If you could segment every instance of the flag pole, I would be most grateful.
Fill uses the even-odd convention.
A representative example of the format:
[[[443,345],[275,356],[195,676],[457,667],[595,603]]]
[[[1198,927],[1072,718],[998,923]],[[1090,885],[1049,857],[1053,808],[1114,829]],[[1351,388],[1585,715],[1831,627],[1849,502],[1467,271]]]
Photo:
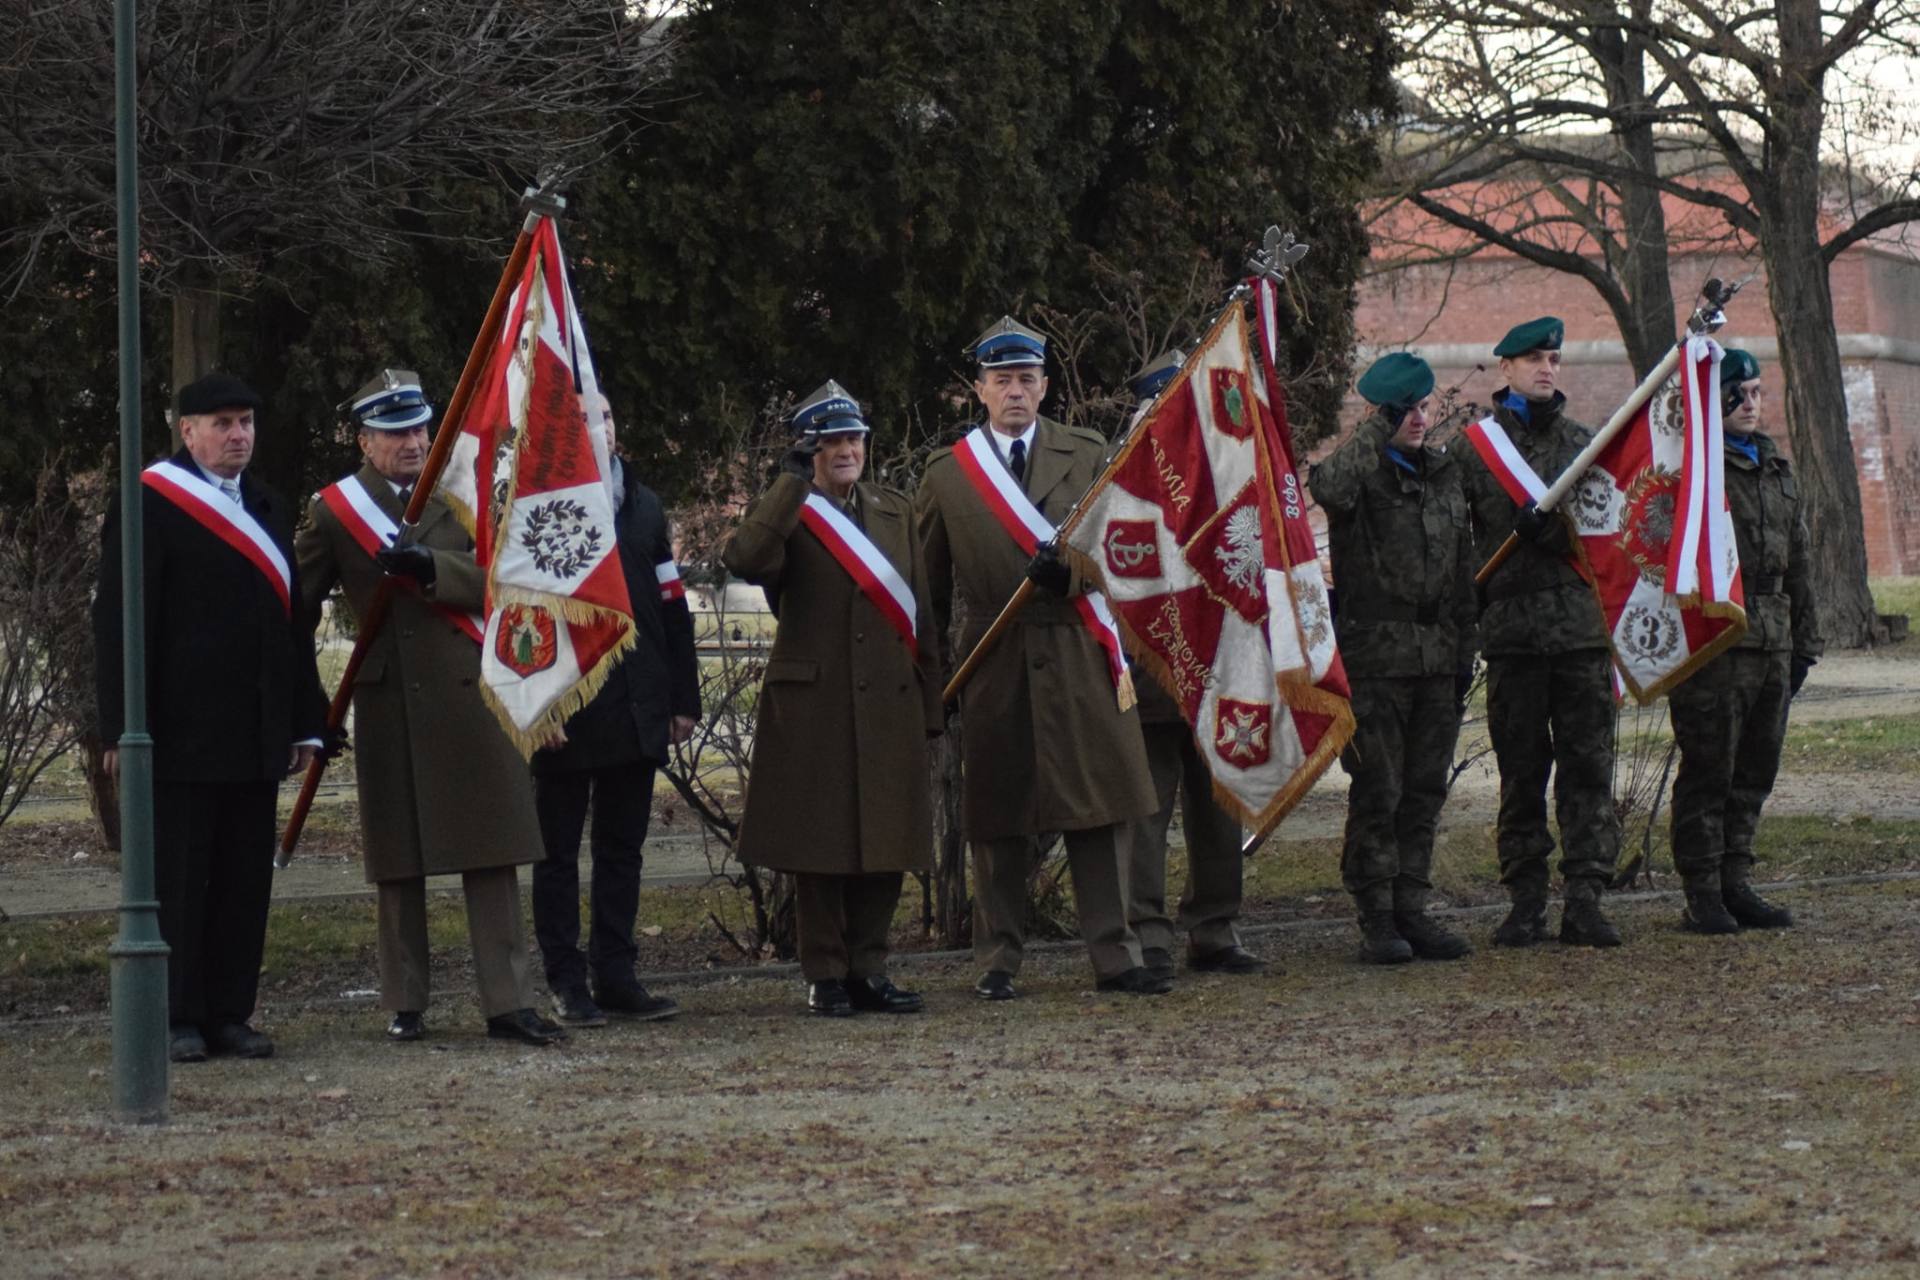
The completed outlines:
[[[528,188],[522,201],[525,217],[486,313],[405,510],[396,544],[407,543],[443,470],[504,319],[514,287],[530,256],[534,230],[541,218],[555,215],[564,208],[564,199],[557,194],[555,180],[548,179],[538,188]],[[351,703],[354,684],[372,643],[385,625],[398,580],[389,575],[381,582],[357,628],[355,643],[328,709],[325,737],[330,742],[343,726]],[[275,867],[286,868],[302,831],[328,761],[318,752],[306,771],[275,857]]]
[[[1592,439],[1556,479],[1536,505],[1541,512],[1555,510],[1596,459],[1678,366],[1687,338],[1674,344]],[[1688,320],[1687,336],[1713,333],[1725,324],[1724,307],[1745,282],[1725,285],[1717,278],[1709,278],[1700,292],[1701,304]],[[1474,577],[1475,585],[1483,585],[1519,545],[1518,534],[1512,532]]]
[[[1186,384],[1192,371],[1183,365],[1178,375],[1156,395],[1147,412],[1137,414],[1111,455],[1100,474],[1078,500],[1047,545],[1056,546],[1075,529],[1094,500],[1129,455],[1137,430],[1152,417],[1151,407]],[[954,704],[988,652],[997,644],[1035,589],[1031,579],[1023,580],[943,689],[943,703]],[[1256,275],[1279,281],[1310,247],[1274,226],[1266,231],[1262,249],[1254,252],[1244,266]],[[1246,281],[1236,283],[1218,310],[1209,318],[1202,341],[1206,341],[1253,292]]]

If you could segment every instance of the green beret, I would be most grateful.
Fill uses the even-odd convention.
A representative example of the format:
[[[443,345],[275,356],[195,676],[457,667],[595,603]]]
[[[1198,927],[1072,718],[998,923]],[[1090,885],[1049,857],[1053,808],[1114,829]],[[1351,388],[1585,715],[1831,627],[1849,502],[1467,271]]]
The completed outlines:
[[[1759,378],[1762,374],[1758,361],[1751,353],[1742,349],[1725,349],[1720,369],[1720,382],[1722,386],[1733,386]]]
[[[1407,352],[1394,352],[1381,357],[1370,365],[1357,382],[1356,390],[1363,399],[1377,406],[1412,407],[1431,393],[1435,384],[1435,376],[1430,366],[1424,359]]]
[[[1559,350],[1562,344],[1565,326],[1558,317],[1545,316],[1516,326],[1509,331],[1494,349],[1493,355],[1500,358],[1516,357],[1537,350]]]

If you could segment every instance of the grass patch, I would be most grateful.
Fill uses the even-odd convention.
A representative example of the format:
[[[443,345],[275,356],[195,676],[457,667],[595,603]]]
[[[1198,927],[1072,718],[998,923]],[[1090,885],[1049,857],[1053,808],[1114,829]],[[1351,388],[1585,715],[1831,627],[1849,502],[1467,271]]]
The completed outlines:
[[[1877,611],[1883,614],[1905,614],[1912,618],[1920,617],[1920,577],[1878,577],[1870,579],[1869,586]]]
[[[1781,768],[1785,771],[1836,772],[1914,776],[1920,773],[1920,714],[1876,716],[1853,720],[1790,722]]]

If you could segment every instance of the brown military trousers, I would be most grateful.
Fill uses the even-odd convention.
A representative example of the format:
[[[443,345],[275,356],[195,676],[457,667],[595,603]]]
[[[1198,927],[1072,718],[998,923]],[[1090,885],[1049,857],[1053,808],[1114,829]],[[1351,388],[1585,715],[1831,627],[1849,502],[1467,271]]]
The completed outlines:
[[[1190,955],[1203,957],[1241,944],[1235,925],[1242,906],[1243,865],[1240,824],[1213,800],[1212,778],[1193,743],[1191,728],[1181,721],[1142,723],[1157,811],[1133,825],[1128,918],[1142,948],[1174,949],[1174,927],[1166,902],[1167,837],[1177,796],[1180,802],[1188,868],[1187,886],[1178,904],[1179,927],[1187,932]]]
[[[1361,912],[1390,911],[1415,912],[1425,908],[1431,886],[1430,872],[1437,819],[1447,795],[1449,770],[1460,730],[1453,674],[1411,677],[1354,677],[1351,682],[1356,731],[1341,760],[1351,780],[1341,866],[1343,883]]]
[[[797,951],[803,977],[809,982],[885,976],[889,951],[889,931],[903,887],[904,873],[839,874],[794,872]]]

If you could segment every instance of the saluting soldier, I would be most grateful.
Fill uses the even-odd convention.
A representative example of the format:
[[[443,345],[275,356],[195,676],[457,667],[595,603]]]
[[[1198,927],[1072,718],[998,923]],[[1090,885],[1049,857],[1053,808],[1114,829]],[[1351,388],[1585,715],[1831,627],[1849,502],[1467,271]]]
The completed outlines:
[[[466,533],[439,497],[429,498],[410,542],[393,546],[410,496],[425,464],[432,414],[416,372],[385,369],[342,407],[357,420],[363,467],[315,496],[295,545],[310,625],[337,581],[354,616],[363,619],[387,576],[404,580],[355,680],[354,749],[366,878],[377,886],[378,950],[383,1007],[394,1013],[386,1034],[395,1042],[424,1036],[430,964],[425,876],[461,873],[481,1008],[490,1037],[547,1045],[565,1037],[562,1029],[534,1012],[515,867],[543,857],[527,766],[478,692],[479,646],[485,579]]]
[[[1166,902],[1167,837],[1177,799],[1180,804],[1188,872],[1186,886],[1177,906],[1178,924],[1187,934],[1187,965],[1193,971],[1239,975],[1263,973],[1267,964],[1245,948],[1235,927],[1243,905],[1243,856],[1240,824],[1214,799],[1212,776],[1194,744],[1193,732],[1173,698],[1152,678],[1138,681],[1139,709],[1156,809],[1133,828],[1128,921],[1140,938],[1144,966],[1157,977],[1173,977],[1174,923]],[[1166,352],[1134,377],[1129,384],[1139,403],[1136,422],[1182,365],[1180,351]]]
[[[1467,955],[1470,945],[1427,915],[1433,845],[1464,701],[1473,679],[1476,636],[1471,525],[1459,467],[1444,447],[1426,445],[1435,377],[1426,361],[1409,353],[1390,353],[1371,364],[1355,388],[1373,408],[1345,442],[1313,469],[1308,486],[1327,515],[1336,597],[1336,632],[1350,681],[1357,732],[1341,758],[1350,780],[1341,876],[1359,911],[1362,962],[1388,964],[1420,958],[1447,960]]]
[[[310,638],[294,621],[300,574],[290,568],[293,508],[250,472],[260,398],[240,380],[216,372],[179,389],[176,405],[182,448],[144,471],[139,518],[144,530],[147,713],[152,745],[154,872],[161,934],[168,946],[170,1057],[173,1062],[201,1062],[210,1054],[253,1059],[272,1056],[273,1041],[252,1026],[270,901],[277,787],[290,771],[305,770],[319,744],[327,713]],[[103,525],[98,588],[92,606],[98,716],[107,774],[116,778],[125,707],[120,506],[116,498]]]
[[[1739,555],[1748,627],[1739,644],[1717,656],[1667,696],[1679,757],[1672,804],[1672,848],[1686,894],[1685,929],[1720,935],[1746,928],[1790,928],[1792,913],[1763,899],[1751,886],[1755,830],[1781,757],[1788,707],[1824,648],[1817,622],[1803,507],[1791,466],[1761,429],[1763,405],[1760,365],[1746,350],[1726,350],[1720,372],[1724,427],[1725,489]]]
[[[1494,945],[1525,946],[1547,938],[1546,914],[1554,840],[1547,826],[1546,790],[1550,769],[1554,779],[1565,903],[1558,937],[1564,944],[1616,947],[1622,939],[1599,905],[1617,863],[1620,833],[1611,793],[1615,724],[1607,630],[1593,589],[1575,566],[1572,526],[1561,511],[1541,512],[1525,495],[1523,468],[1542,489],[1553,482],[1589,442],[1593,432],[1565,414],[1566,396],[1557,390],[1564,326],[1555,317],[1543,317],[1513,327],[1493,350],[1506,385],[1495,394],[1484,438],[1490,443],[1462,451],[1462,478],[1472,514],[1476,562],[1483,563],[1514,533],[1518,547],[1481,587],[1480,641],[1487,666],[1488,727],[1501,778],[1497,844],[1502,878],[1512,909],[1493,934]]]
[[[926,580],[906,496],[862,479],[869,428],[856,401],[831,379],[806,399],[790,420],[796,438],[771,486],[753,505],[722,551],[728,571],[767,590],[780,619],[760,698],[740,851],[741,861],[794,874],[798,952],[811,1012],[826,1016],[920,1011],[923,998],[893,985],[887,974],[889,930],[907,871],[931,869],[932,830],[924,743],[943,729]]]
[[[1038,836],[1059,831],[1066,845],[1081,928],[1100,990],[1164,995],[1172,981],[1145,970],[1138,938],[1127,921],[1131,824],[1151,811],[1153,792],[1136,709],[1121,706],[1120,689],[1130,686],[1117,633],[1095,583],[1053,550],[1054,522],[1063,519],[1100,473],[1107,445],[1098,434],[1039,417],[1047,387],[1044,338],[1010,318],[1002,318],[970,347],[979,369],[974,386],[989,419],[952,447],[933,453],[915,501],[918,534],[925,557],[941,672],[972,651],[1025,577],[1038,587],[962,691],[963,823],[971,845],[974,880],[974,951],[985,971],[974,989],[983,1000],[1012,1000],[1023,954]],[[956,654],[949,654],[948,632],[957,606],[965,616]]]

